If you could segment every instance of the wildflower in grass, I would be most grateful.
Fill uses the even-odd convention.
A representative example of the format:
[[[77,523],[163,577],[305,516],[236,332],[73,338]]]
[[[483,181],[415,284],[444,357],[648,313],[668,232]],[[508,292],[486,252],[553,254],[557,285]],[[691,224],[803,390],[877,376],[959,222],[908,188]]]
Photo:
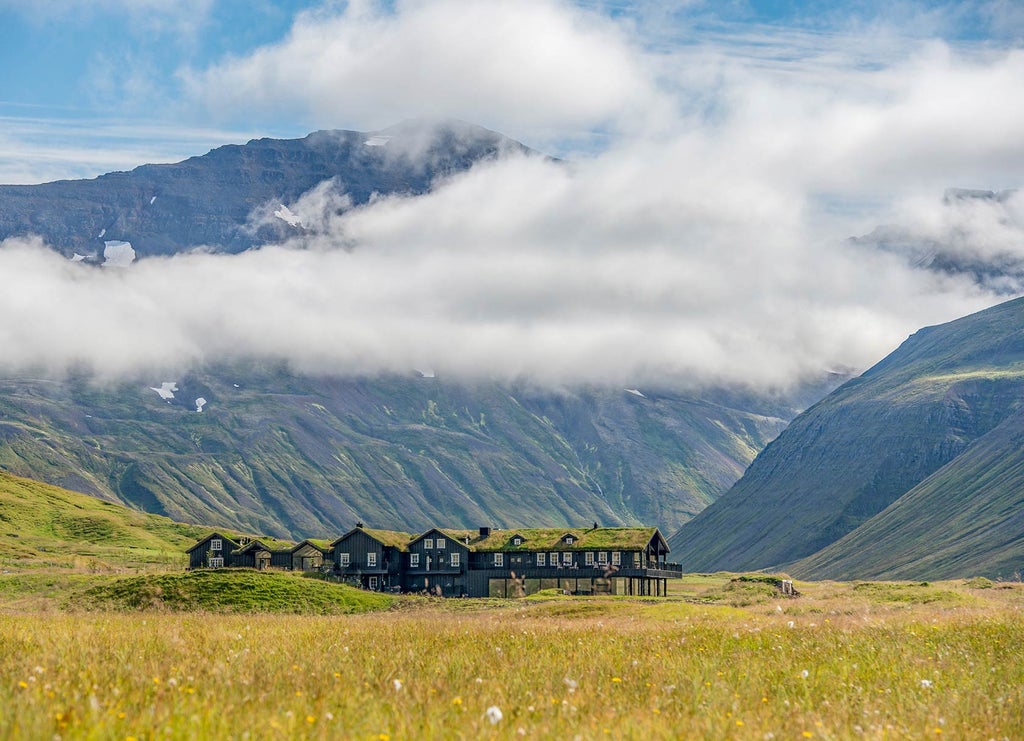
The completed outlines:
[[[489,706],[485,712],[485,716],[492,725],[495,725],[503,719],[503,714],[499,707],[495,706]]]
[[[920,685],[921,687],[926,689],[932,687],[933,684],[931,680],[925,679],[921,679],[920,681]]]
[[[805,679],[809,677],[809,671],[805,669],[801,671],[801,677]]]
[[[402,683],[400,679],[394,679],[392,683],[395,691],[400,691],[402,688]]]
[[[455,706],[461,706],[462,704],[462,700],[461,696],[457,696],[452,699],[452,705]]]
[[[567,688],[569,693],[573,693],[578,687],[578,682],[566,676],[563,681]]]
[[[614,677],[610,680],[614,683],[621,683],[622,681],[623,680],[619,677]]]
[[[28,688],[28,683],[22,680],[23,681],[19,681],[19,687],[23,688],[24,689]]]

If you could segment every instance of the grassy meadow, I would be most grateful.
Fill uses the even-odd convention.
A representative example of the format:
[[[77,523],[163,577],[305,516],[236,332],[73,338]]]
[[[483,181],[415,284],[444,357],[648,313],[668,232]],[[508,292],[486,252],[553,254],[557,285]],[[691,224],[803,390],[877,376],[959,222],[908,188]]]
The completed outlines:
[[[0,584],[0,739],[247,739],[598,738],[673,739],[1020,738],[1024,733],[1024,585],[973,580],[933,584],[877,584],[797,583],[801,597],[785,599],[764,581],[735,581],[727,575],[691,576],[675,585],[674,594],[662,599],[574,598],[544,594],[521,600],[433,600],[403,597],[362,604],[344,614],[280,614],[267,610],[154,599],[173,589],[166,584],[136,604],[125,601],[129,578],[90,574],[27,602],[28,585],[15,595]],[[330,586],[294,576],[276,576],[300,586]]]

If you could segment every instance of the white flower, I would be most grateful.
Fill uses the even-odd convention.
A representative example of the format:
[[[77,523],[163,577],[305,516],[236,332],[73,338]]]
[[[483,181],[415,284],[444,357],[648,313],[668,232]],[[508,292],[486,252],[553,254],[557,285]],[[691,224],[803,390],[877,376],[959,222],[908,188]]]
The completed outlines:
[[[921,679],[920,684],[922,688],[928,688],[932,687],[933,682],[931,680],[925,679]]]
[[[809,677],[809,671],[805,669],[801,671],[801,677],[805,679]]]
[[[501,721],[503,718],[503,714],[499,707],[495,706],[491,706],[486,709],[485,715],[489,722],[494,725]]]
[[[574,692],[578,687],[578,682],[566,676],[563,681],[567,688],[570,693]]]
[[[393,682],[393,686],[395,690],[396,691],[400,691],[402,688],[402,683],[400,679],[394,679]]]

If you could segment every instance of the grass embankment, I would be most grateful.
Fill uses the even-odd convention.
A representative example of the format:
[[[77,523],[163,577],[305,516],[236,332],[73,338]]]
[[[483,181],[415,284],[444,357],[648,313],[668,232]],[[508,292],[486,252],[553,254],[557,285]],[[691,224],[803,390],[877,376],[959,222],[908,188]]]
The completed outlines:
[[[758,584],[708,575],[691,579],[686,587],[718,604],[695,604],[687,601],[571,598],[486,602],[490,609],[460,610],[471,600],[413,600],[405,610],[338,617],[155,612],[0,615],[0,738],[252,738],[377,739],[447,738],[824,739],[869,738],[1019,738],[1024,728],[1024,591],[1020,586],[957,582],[928,586],[797,584],[805,595],[792,601],[763,593]],[[737,593],[753,604],[735,607]],[[307,588],[316,583],[284,576]]]

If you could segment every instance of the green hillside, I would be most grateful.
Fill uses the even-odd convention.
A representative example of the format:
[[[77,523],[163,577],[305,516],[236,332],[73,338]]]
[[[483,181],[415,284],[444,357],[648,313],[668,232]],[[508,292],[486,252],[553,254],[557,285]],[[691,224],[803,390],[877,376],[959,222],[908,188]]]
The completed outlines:
[[[837,542],[791,566],[790,571],[801,578],[820,579],[878,578],[883,579],[940,579],[978,575],[1017,581],[1024,568],[1024,413],[1019,408],[1007,420],[972,444],[965,452],[923,481],[886,509]]]
[[[282,364],[237,364],[171,378],[149,378],[104,387],[82,377],[61,382],[20,379],[0,380],[0,468],[182,521],[288,537],[331,537],[362,521],[377,527],[417,532],[438,524],[466,527],[520,523],[571,525],[596,521],[609,525],[655,524],[670,532],[704,508],[737,480],[754,456],[795,414],[792,403],[719,392],[695,394],[644,388],[642,396],[619,389],[545,390],[531,387],[400,376],[347,380],[296,375]],[[170,379],[178,385],[173,399],[163,399],[153,390]],[[202,412],[196,412],[196,398],[207,400]]]
[[[104,570],[128,567],[184,567],[187,563],[184,550],[210,529],[173,522],[164,517],[138,512],[110,502],[0,472],[0,564],[5,572],[50,567],[74,567],[85,570]]]
[[[844,567],[836,550],[806,562],[807,573],[852,577],[888,575],[966,575],[998,569],[1008,546],[1023,531],[1012,517],[1001,537],[987,537],[982,524],[1014,512],[1018,447],[1011,432],[1024,399],[1024,300],[1015,300],[948,324],[920,330],[883,361],[803,413],[759,455],[739,482],[724,496],[670,538],[673,554],[688,570],[748,570],[792,563],[830,546],[897,502],[879,523],[888,523],[887,540],[875,540],[868,531],[844,552],[853,559]],[[894,571],[893,558],[938,551],[953,548],[931,562]],[[973,523],[966,514],[975,506],[990,519]],[[930,531],[919,518],[927,516],[929,523],[941,518],[946,524]],[[914,511],[900,498],[914,489]],[[995,460],[1005,467],[1004,476],[992,475]],[[974,554],[968,560],[951,542]],[[898,520],[902,531],[892,531]]]

